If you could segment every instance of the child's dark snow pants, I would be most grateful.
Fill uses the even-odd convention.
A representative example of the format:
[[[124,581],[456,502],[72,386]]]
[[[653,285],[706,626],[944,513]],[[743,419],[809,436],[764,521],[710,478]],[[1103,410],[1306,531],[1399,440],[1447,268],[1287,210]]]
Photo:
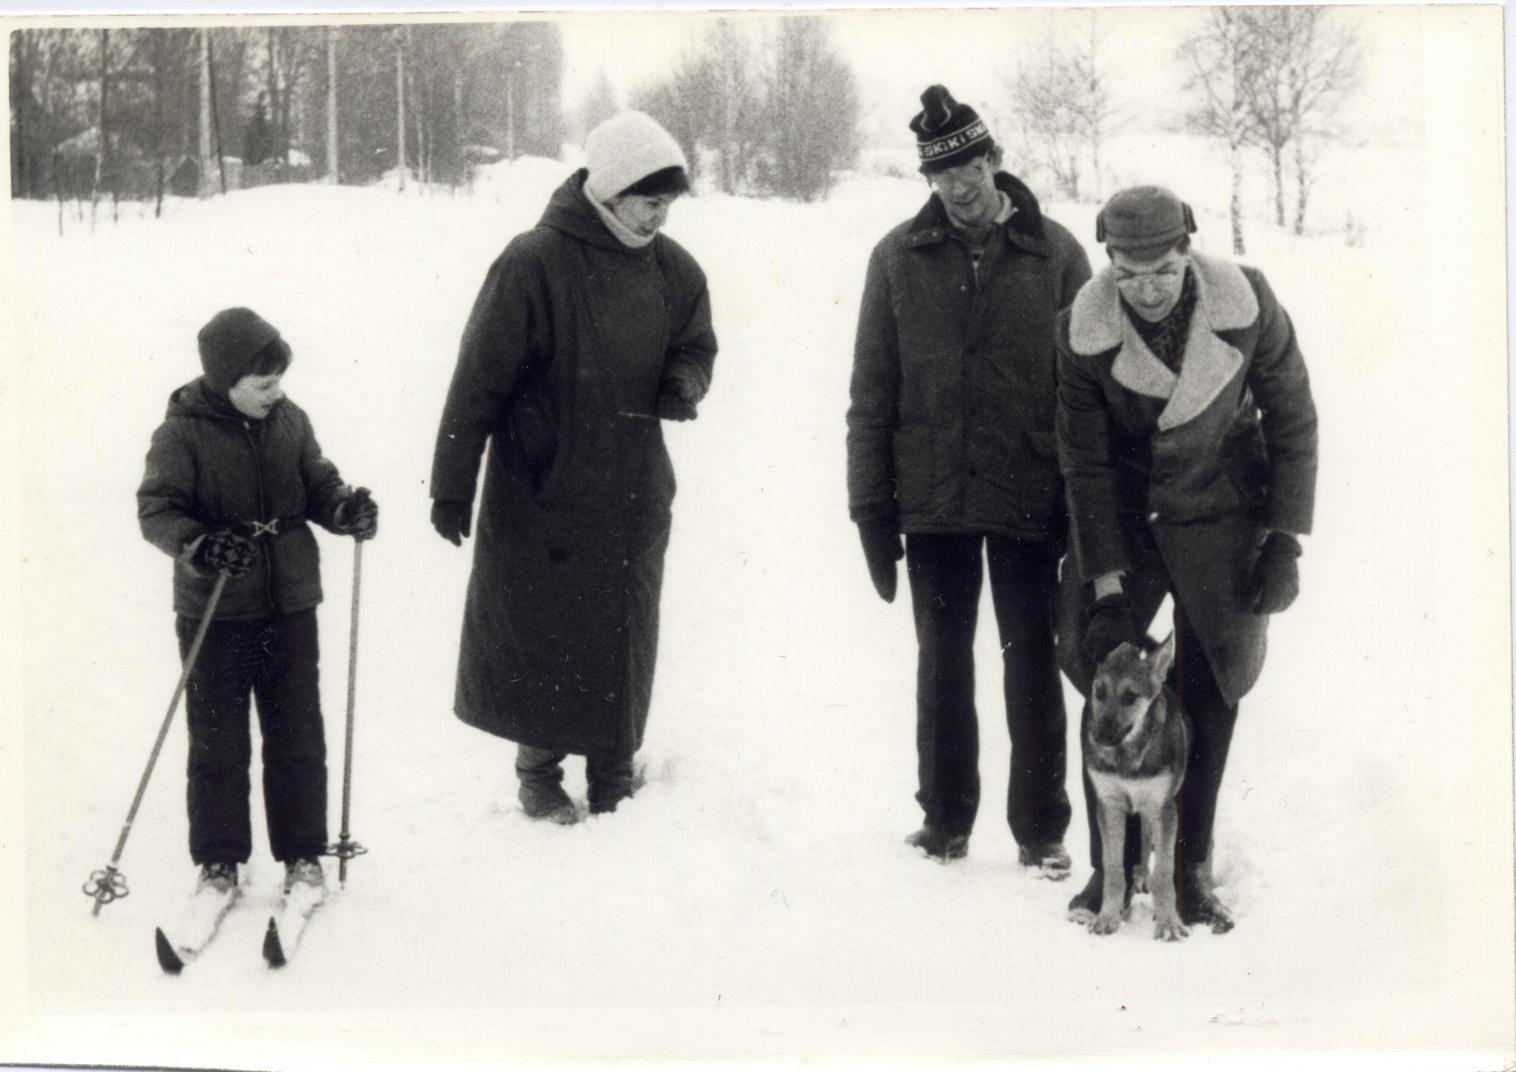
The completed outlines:
[[[327,845],[327,783],[323,723],[319,705],[317,615],[314,608],[252,622],[213,622],[208,630],[186,690],[189,741],[187,798],[191,857],[197,865],[212,862],[246,863],[251,854],[250,787],[251,739],[249,697],[256,699],[262,737],[263,786],[271,855],[280,862],[320,854]],[[180,616],[176,623],[182,658],[186,657],[199,621]]]

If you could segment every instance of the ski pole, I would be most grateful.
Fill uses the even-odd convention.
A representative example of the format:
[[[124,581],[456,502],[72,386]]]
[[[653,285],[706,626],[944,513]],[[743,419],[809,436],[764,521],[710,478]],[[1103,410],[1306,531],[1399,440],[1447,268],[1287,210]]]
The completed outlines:
[[[176,708],[192,672],[205,636],[228,579],[229,574],[219,573],[205,611],[186,657],[166,713],[109,863],[104,869],[94,871],[83,887],[83,892],[95,900],[91,915],[97,916],[104,905],[130,894],[125,877],[117,868],[146,789],[170,727]]]
[[[352,840],[350,833],[350,811],[355,702],[362,550],[364,541],[360,540],[354,543],[354,561],[350,619],[350,634],[341,821],[341,829],[338,844],[328,847],[326,854],[336,856],[339,861],[339,885],[345,886],[348,859],[368,852],[364,846]]]

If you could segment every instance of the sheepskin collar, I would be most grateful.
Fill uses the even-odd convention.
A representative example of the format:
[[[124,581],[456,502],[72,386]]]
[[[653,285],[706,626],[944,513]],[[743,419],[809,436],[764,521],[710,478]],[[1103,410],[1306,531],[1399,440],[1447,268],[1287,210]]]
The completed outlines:
[[[1123,312],[1112,266],[1105,267],[1078,292],[1070,313],[1070,346],[1077,355],[1093,356],[1117,349],[1111,368],[1112,377],[1129,391],[1168,401],[1158,420],[1158,430],[1167,430],[1191,420],[1205,410],[1243,365],[1245,357],[1218,334],[1248,328],[1258,319],[1259,307],[1253,288],[1242,270],[1234,263],[1195,253],[1190,256],[1198,294],[1186,341],[1180,371],[1177,376],[1151,352]]]

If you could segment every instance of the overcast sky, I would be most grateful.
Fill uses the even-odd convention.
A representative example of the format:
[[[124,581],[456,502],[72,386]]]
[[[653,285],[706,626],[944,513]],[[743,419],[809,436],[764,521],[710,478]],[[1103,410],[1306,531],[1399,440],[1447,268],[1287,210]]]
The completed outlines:
[[[907,147],[911,138],[905,124],[919,107],[918,95],[926,85],[940,80],[959,98],[1004,121],[1007,80],[1014,78],[1019,56],[1035,55],[1049,33],[1073,37],[1088,36],[1092,9],[1011,8],[994,10],[944,10],[858,11],[830,16],[838,47],[855,71],[865,107],[865,129],[871,143],[887,145],[894,135]],[[564,17],[565,69],[563,100],[566,111],[576,108],[602,69],[624,98],[633,87],[666,76],[683,52],[698,41],[709,16],[663,12],[635,14],[604,13]],[[1206,17],[1204,8],[1130,7],[1100,9],[1095,17],[1099,49],[1128,123],[1160,122],[1176,110],[1182,76],[1173,54],[1178,43]],[[1393,133],[1415,118],[1415,95],[1420,87],[1415,8],[1341,8],[1333,16],[1357,23],[1366,45],[1366,82],[1357,104],[1359,126],[1366,133]],[[743,19],[771,20],[771,12],[740,13]]]

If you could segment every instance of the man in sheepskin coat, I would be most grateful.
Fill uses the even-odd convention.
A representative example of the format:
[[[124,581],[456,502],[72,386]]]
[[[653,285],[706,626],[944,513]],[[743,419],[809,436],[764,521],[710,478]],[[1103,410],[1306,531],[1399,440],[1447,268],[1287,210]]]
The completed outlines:
[[[1194,726],[1187,772],[1179,799],[1178,896],[1181,920],[1230,930],[1232,915],[1216,895],[1210,863],[1213,821],[1239,702],[1256,681],[1263,666],[1269,617],[1288,608],[1298,593],[1299,537],[1311,530],[1317,462],[1317,417],[1305,366],[1290,319],[1260,271],[1191,251],[1193,213],[1172,191],[1147,185],[1117,192],[1099,213],[1096,238],[1106,245],[1111,263],[1083,287],[1059,326],[1058,449],[1069,501],[1072,543],[1061,603],[1060,663],[1080,690],[1087,693],[1095,665],[1117,646],[1142,635],[1167,594],[1175,599],[1177,693]],[[1086,920],[1099,910],[1102,895],[1101,846],[1092,787],[1084,778],[1094,875],[1070,906],[1071,919]],[[1129,829],[1127,868],[1134,863],[1138,837]]]

